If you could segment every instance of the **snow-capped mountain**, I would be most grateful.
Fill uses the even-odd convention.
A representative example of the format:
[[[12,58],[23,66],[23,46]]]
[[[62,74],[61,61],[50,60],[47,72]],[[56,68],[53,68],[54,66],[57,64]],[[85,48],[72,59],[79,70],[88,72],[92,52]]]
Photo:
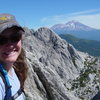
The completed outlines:
[[[66,24],[67,28],[71,30],[82,30],[89,31],[94,29],[90,27],[79,22],[73,20],[67,23]]]
[[[94,28],[92,28],[77,21],[73,20],[71,21],[67,22],[69,23],[63,24],[57,24],[51,27],[52,30],[68,30],[66,31],[73,30],[77,30],[75,31],[80,30],[82,30],[87,31],[94,30]]]
[[[71,21],[67,22],[69,23],[61,24],[57,24],[51,27],[52,30],[58,34],[71,34],[79,38],[87,39],[92,40],[96,40],[100,41],[100,29],[96,29],[83,24],[77,21],[73,20]]]

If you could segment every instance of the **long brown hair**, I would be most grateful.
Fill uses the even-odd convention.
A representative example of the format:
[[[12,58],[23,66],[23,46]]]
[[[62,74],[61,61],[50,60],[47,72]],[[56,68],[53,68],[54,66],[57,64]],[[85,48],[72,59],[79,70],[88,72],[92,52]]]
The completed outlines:
[[[21,52],[18,58],[14,64],[14,68],[17,75],[19,79],[21,84],[21,88],[25,89],[24,88],[24,83],[27,77],[27,73],[28,69],[26,62],[26,58],[24,49],[22,48]]]

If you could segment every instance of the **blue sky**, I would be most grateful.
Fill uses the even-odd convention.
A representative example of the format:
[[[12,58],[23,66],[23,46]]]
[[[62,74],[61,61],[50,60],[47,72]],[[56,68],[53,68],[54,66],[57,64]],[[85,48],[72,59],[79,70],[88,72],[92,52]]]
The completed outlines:
[[[22,26],[25,26],[31,28],[36,29],[40,27],[50,27],[55,24],[62,23],[66,23],[71,20],[76,20],[92,27],[100,29],[100,0],[0,0],[0,13],[9,13],[15,15],[16,18]]]

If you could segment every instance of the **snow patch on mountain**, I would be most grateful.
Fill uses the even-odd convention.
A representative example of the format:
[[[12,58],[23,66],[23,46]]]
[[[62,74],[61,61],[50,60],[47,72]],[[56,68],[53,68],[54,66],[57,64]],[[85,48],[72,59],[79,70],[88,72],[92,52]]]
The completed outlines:
[[[58,29],[63,30],[61,29],[66,30],[77,30],[75,31],[79,30],[77,31],[82,30],[87,31],[94,30],[94,28],[92,28],[77,21],[73,20],[71,21],[67,22],[69,23],[63,24],[57,24],[51,27],[52,30],[60,30]]]

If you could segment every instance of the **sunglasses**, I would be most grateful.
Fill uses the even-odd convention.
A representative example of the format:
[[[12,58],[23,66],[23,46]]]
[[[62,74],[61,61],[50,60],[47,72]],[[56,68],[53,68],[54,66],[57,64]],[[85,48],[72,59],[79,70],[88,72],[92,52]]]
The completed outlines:
[[[8,38],[4,36],[1,35],[0,38],[0,45],[4,45],[10,42],[13,43],[15,43],[22,39],[22,33],[16,33],[14,34],[13,34]]]

